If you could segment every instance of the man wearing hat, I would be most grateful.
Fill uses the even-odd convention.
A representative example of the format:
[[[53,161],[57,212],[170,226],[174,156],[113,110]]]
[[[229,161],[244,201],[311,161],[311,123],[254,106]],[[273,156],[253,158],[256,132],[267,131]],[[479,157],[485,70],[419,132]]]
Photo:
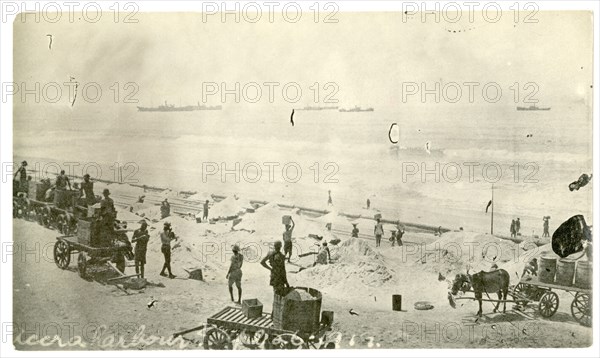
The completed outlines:
[[[161,252],[163,253],[165,261],[162,269],[160,273],[161,276],[167,276],[165,270],[168,270],[169,275],[168,276],[171,279],[177,277],[172,274],[170,262],[171,262],[171,241],[176,239],[176,237],[172,231],[170,223],[166,222],[165,221],[163,231],[160,235],[162,247],[161,245]]]
[[[238,290],[238,299],[237,303],[240,304],[241,302],[242,291],[241,284],[242,272],[241,268],[243,263],[243,256],[240,252],[239,246],[237,244],[232,247],[233,254],[229,270],[226,276],[228,280],[228,285],[231,301],[234,302],[233,289],[234,282]]]
[[[85,195],[85,202],[87,206],[90,206],[95,204],[96,198],[95,200],[95,195],[93,191],[93,182],[90,181],[90,176],[89,174],[85,174],[83,178],[84,180],[81,184],[80,190],[81,196]]]
[[[132,239],[132,243],[136,244],[134,252],[135,254],[135,268],[136,274],[140,274],[140,278],[144,278],[144,266],[146,263],[146,258],[147,244],[149,239],[149,235],[147,229],[147,225],[146,221],[141,221],[141,227],[134,232]]]
[[[107,188],[103,190],[103,194],[104,198],[101,201],[100,216],[104,225],[107,230],[112,231],[114,224],[114,220],[116,217],[116,212],[113,200],[109,196],[110,192]]]

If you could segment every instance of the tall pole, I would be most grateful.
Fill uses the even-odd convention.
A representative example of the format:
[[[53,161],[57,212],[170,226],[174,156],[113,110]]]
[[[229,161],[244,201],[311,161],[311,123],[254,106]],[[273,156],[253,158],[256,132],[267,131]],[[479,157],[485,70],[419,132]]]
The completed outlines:
[[[494,186],[492,183],[492,193],[491,216],[491,235],[493,235],[493,227],[494,209]]]

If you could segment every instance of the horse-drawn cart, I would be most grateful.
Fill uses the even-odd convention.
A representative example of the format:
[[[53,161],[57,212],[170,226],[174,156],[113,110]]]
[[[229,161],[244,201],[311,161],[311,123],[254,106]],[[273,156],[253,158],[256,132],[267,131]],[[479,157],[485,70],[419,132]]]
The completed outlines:
[[[564,291],[569,293],[574,297],[571,303],[571,314],[579,323],[585,326],[591,326],[592,320],[592,313],[591,300],[592,290],[570,286],[566,286],[541,282],[536,279],[528,281],[522,281],[514,287],[512,295],[516,299],[523,300],[526,305],[531,302],[537,302],[540,315],[545,318],[551,317],[557,312],[559,305],[559,295],[554,291]]]
[[[99,265],[104,264],[110,261],[114,263],[118,271],[123,275],[126,265],[126,259],[133,260],[133,254],[131,250],[131,246],[125,233],[128,230],[117,230],[104,227],[99,220],[85,220],[81,219],[78,223],[77,236],[59,236],[54,246],[54,259],[57,266],[62,269],[66,269],[70,263],[72,254],[79,254],[77,261],[79,274],[82,278],[86,278],[87,268],[91,265]]]

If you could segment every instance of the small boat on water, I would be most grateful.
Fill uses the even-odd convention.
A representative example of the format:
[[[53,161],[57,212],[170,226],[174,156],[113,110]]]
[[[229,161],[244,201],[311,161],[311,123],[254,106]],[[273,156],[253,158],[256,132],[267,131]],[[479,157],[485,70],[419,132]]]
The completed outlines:
[[[375,109],[371,107],[364,109],[360,107],[356,106],[354,108],[348,109],[343,108],[339,109],[339,112],[373,112],[374,110]]]
[[[177,107],[171,104],[167,104],[166,100],[164,105],[160,105],[157,107],[143,107],[137,106],[139,112],[180,112],[185,111],[208,110],[222,110],[222,105],[214,106],[207,106],[198,104],[196,105],[181,106]]]
[[[528,107],[518,106],[516,107],[517,111],[547,111],[551,110],[551,107],[537,107],[536,105],[532,105]]]
[[[305,107],[297,109],[298,110],[308,110],[312,111],[317,110],[335,110],[339,108],[338,106],[305,106]]]

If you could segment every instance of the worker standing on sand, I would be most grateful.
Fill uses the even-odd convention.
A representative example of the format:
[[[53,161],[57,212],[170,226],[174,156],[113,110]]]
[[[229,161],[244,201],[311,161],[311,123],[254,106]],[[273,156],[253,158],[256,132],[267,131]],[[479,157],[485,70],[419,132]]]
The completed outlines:
[[[204,204],[203,205],[203,215],[202,220],[208,220],[209,210],[209,200],[206,200]]]
[[[293,248],[292,239],[292,234],[295,227],[295,223],[291,217],[290,218],[291,226],[290,224],[286,224],[285,226],[285,230],[283,234],[284,250],[284,256],[288,258],[288,262],[290,262],[292,255],[292,246]],[[289,253],[289,258],[288,256]]]
[[[541,237],[549,237],[549,221],[550,217],[546,216],[543,219],[544,223],[543,224],[543,236]]]
[[[103,192],[104,197],[101,201],[100,216],[106,230],[111,231],[114,229],[114,220],[116,217],[116,212],[113,200],[109,197],[110,193],[109,189],[104,189]]]
[[[141,227],[134,232],[132,239],[132,243],[136,244],[134,252],[135,254],[135,270],[136,274],[140,274],[140,278],[144,278],[144,266],[146,263],[146,258],[147,244],[149,239],[149,235],[147,229],[147,225],[146,221],[141,221]]]
[[[383,226],[381,223],[381,222],[380,218],[377,218],[377,222],[374,227],[374,233],[376,241],[376,247],[380,247],[381,239],[384,234]]]
[[[520,234],[520,226],[521,228],[520,218],[517,218],[517,220],[515,224],[515,237]]]
[[[86,206],[90,206],[95,204],[96,201],[95,196],[93,190],[93,182],[90,181],[90,176],[89,174],[85,174],[83,178],[84,180],[81,184],[80,188],[80,192],[82,196],[85,195],[85,200]]]
[[[172,274],[171,267],[171,241],[177,239],[173,232],[172,233],[171,224],[165,221],[163,231],[160,235],[161,241],[161,252],[163,253],[165,262],[161,271],[159,275],[166,277],[165,269],[166,271],[167,269],[169,273],[168,277],[172,279],[176,277],[176,276]]]
[[[404,228],[400,228],[396,235],[397,245],[399,246],[403,246],[402,238],[405,232]]]
[[[331,194],[331,190],[329,190],[328,193],[328,206],[332,206],[333,205],[332,200]]]
[[[511,238],[514,237],[516,237],[516,223],[514,219],[511,221],[510,230],[511,234]]]
[[[18,174],[19,176],[19,188],[15,190],[17,191],[15,192],[26,192],[25,190],[25,186],[26,186],[28,186],[27,181],[27,172],[26,168],[28,164],[27,161],[22,161],[21,165],[15,174],[15,178]],[[13,184],[16,188],[16,184],[13,180]],[[28,191],[28,187],[27,187],[27,191]]]
[[[353,227],[351,234],[351,237],[356,238],[358,238],[359,230],[356,223],[352,223]]]
[[[284,292],[284,288],[289,287],[289,284],[287,280],[287,276],[285,268],[285,257],[281,250],[282,244],[279,240],[274,243],[274,250],[269,253],[261,262],[261,265],[267,269],[271,272],[270,281],[270,285],[273,287],[275,294],[282,296]],[[267,260],[270,263],[267,266]]]
[[[396,242],[396,230],[392,230],[391,233],[391,237],[390,235],[389,241],[391,242],[391,246],[394,247]]]
[[[370,209],[370,199],[368,198],[366,202],[367,208],[368,209]]]
[[[231,263],[226,277],[228,280],[228,285],[231,301],[234,302],[233,289],[234,282],[238,290],[238,299],[237,303],[240,304],[241,303],[242,289],[241,284],[242,272],[241,268],[243,263],[243,255],[239,253],[240,249],[237,244],[232,247],[233,255],[231,259]]]
[[[161,219],[163,219],[169,216],[170,216],[170,205],[167,198],[165,198],[163,202],[161,204]]]

